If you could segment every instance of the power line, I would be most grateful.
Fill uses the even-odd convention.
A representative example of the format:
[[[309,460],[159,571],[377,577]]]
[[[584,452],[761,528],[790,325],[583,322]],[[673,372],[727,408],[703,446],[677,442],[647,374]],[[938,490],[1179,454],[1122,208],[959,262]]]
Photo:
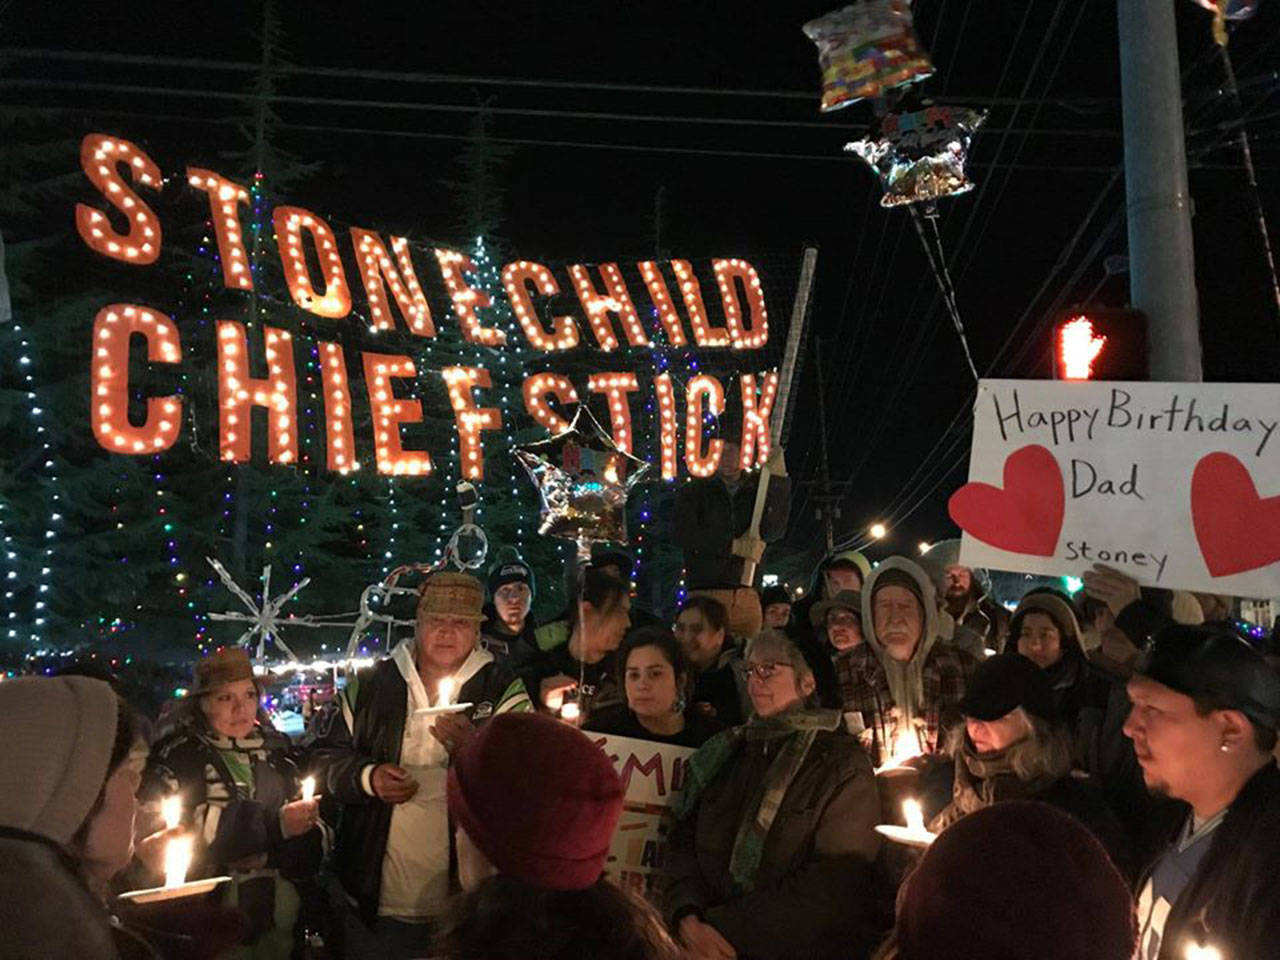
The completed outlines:
[[[812,154],[690,147],[597,141],[502,137],[489,137],[490,142],[522,146],[534,146],[575,149],[599,149],[629,152],[669,153],[678,155],[707,156],[853,164],[849,158],[840,154]],[[464,142],[474,139],[468,134],[446,134],[421,131],[279,122],[277,128],[305,132]],[[95,112],[105,115],[158,121],[235,126],[244,122],[237,118],[210,118],[120,110],[112,108],[95,108]],[[1030,172],[1082,173],[1091,174],[1110,172],[1111,167],[1090,165],[1024,165],[1018,168]],[[980,168],[998,169],[998,166],[979,164]],[[11,105],[29,109],[30,104]]]
[[[449,104],[285,94],[275,93],[269,97],[271,103],[334,107],[365,110],[378,109],[461,114],[484,114],[549,119],[616,121],[631,123],[665,123],[703,126],[714,125],[756,128],[796,128],[864,134],[867,130],[867,124],[844,124],[816,121],[663,114],[642,114],[605,111],[493,106],[481,104]],[[114,84],[86,81],[65,81],[25,78],[0,78],[0,87],[80,93],[87,92],[115,93],[150,97],[161,96],[236,102],[246,102],[247,94],[237,92],[136,84]],[[1028,136],[1032,134],[1097,139],[1120,137],[1120,131],[1112,128],[1090,129],[1014,129],[992,128],[990,132]]]
[[[372,80],[390,82],[425,83],[522,88],[641,93],[645,94],[750,97],[817,103],[820,98],[816,90],[773,90],[644,84],[597,81],[569,81],[549,79],[485,76],[405,71],[389,71],[342,67],[323,67],[274,64],[264,68],[271,75]],[[260,74],[265,70],[261,63],[48,49],[9,48],[0,49],[0,58],[33,60],[41,62],[81,62]],[[1119,98],[1087,98],[1056,98],[1053,102],[1066,106],[1115,106]],[[1007,106],[1017,103],[1014,99],[975,95],[962,98],[965,102],[987,106]]]

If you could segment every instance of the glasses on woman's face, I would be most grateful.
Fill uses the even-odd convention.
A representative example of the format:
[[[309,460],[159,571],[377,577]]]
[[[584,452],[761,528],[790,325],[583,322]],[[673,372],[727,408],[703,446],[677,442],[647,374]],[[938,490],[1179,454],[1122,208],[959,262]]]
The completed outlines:
[[[747,662],[744,667],[748,677],[756,679],[762,682],[767,681],[773,677],[780,668],[793,669],[791,664],[783,662]]]

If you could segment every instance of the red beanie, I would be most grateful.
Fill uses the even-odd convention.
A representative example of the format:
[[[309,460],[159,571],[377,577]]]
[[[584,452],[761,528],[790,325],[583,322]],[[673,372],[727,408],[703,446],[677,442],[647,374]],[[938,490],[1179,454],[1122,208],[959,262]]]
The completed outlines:
[[[447,796],[450,815],[501,873],[553,891],[586,889],[600,878],[623,804],[623,787],[608,757],[583,732],[543,715],[507,713],[492,718],[452,762],[448,771]]]
[[[908,879],[899,897],[896,933],[899,960],[1027,960],[1132,960],[1137,940],[1133,904],[1129,889],[1096,838],[1075,819],[1048,804],[1012,801],[999,803],[963,817],[939,836]]]

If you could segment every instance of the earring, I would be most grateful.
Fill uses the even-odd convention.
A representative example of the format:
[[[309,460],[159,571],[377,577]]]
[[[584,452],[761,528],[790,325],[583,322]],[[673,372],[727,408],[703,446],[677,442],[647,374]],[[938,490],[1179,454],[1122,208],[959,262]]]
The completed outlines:
[[[672,711],[675,713],[683,713],[687,706],[686,701],[683,695],[677,697],[673,705]]]
[[[1220,748],[1221,752],[1226,753],[1230,751],[1230,748],[1227,742],[1225,740],[1221,743]]]

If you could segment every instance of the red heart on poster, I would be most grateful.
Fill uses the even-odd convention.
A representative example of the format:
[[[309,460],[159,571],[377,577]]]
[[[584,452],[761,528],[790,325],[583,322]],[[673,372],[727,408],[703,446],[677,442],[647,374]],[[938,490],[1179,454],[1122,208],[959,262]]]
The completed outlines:
[[[1212,576],[1221,577],[1261,568],[1280,561],[1280,495],[1264,498],[1260,496],[1249,471],[1239,459],[1225,452],[1214,452],[1203,457],[1194,468],[1191,486],[1191,507],[1193,526],[1202,555]]]
[[[1065,511],[1065,493],[1061,470],[1052,453],[1043,445],[1027,445],[1008,455],[1003,468],[1003,488],[980,482],[968,482],[951,496],[948,505],[949,515],[961,529],[985,543],[1006,551],[1037,556],[1053,556],[1060,535]]]

